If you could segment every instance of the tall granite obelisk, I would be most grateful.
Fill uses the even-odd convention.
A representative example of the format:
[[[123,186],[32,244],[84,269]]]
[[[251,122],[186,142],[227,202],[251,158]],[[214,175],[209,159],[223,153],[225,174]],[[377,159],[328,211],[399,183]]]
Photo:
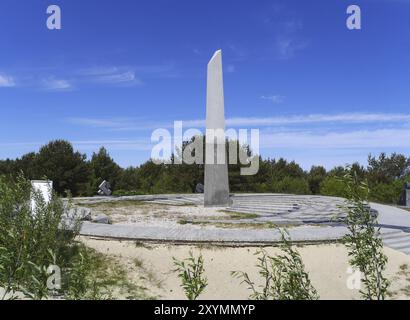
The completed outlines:
[[[205,166],[205,179],[204,202],[204,206],[230,206],[228,172],[228,161],[226,153],[225,140],[225,125],[224,102],[223,76],[222,65],[222,51],[217,50],[208,65],[207,92],[206,125],[206,143]]]

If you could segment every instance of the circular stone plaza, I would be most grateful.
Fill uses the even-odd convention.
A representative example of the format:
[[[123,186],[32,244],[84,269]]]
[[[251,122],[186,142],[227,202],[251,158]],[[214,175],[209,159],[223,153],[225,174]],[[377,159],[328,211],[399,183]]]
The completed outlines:
[[[144,241],[160,243],[164,242],[180,244],[195,244],[206,243],[216,245],[243,246],[255,245],[273,245],[282,239],[278,226],[287,230],[293,242],[302,243],[317,243],[339,241],[348,231],[342,222],[345,214],[343,208],[344,200],[340,198],[306,195],[268,194],[235,194],[231,196],[232,204],[225,207],[203,207],[203,194],[190,194],[188,195],[158,195],[142,196],[75,198],[74,203],[81,215],[86,217],[81,229],[81,235],[103,238]],[[371,208],[377,216],[384,244],[392,248],[410,254],[410,214],[409,209],[371,203]]]

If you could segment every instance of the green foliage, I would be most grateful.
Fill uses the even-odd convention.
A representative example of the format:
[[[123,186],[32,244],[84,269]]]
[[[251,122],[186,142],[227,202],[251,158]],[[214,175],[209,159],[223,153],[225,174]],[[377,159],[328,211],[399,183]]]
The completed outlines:
[[[114,161],[104,147],[101,147],[98,153],[93,153],[90,163],[91,175],[91,190],[88,192],[92,194],[98,190],[98,186],[105,180],[110,182],[112,190],[115,190],[121,176],[122,170]]]
[[[115,189],[112,190],[115,195],[120,195],[124,193],[125,195],[144,194],[144,192],[141,188],[141,179],[138,168],[131,167],[121,170],[121,172],[117,183]],[[127,192],[130,194],[125,194]]]
[[[308,181],[310,192],[313,194],[319,194],[320,192],[320,188],[322,183],[325,179],[327,175],[326,169],[324,167],[320,166],[312,166],[312,167],[308,175]]]
[[[84,247],[81,247],[78,254],[74,258],[67,271],[66,282],[66,289],[65,298],[71,300],[96,300],[109,299],[111,296],[111,292],[104,280],[107,278],[106,269],[102,268],[98,268],[96,259],[99,259],[98,255],[93,254],[91,250]],[[102,276],[101,272],[105,273]]]
[[[90,175],[89,164],[87,163],[85,155],[74,151],[73,147],[69,142],[62,140],[55,140],[40,148],[39,153],[28,153],[21,158],[14,161],[8,160],[4,162],[0,161],[0,174],[8,175],[15,179],[22,171],[27,179],[36,180],[47,178],[53,181],[53,188],[59,194],[64,196],[68,190],[74,196],[86,194],[87,185],[89,181]]]
[[[304,265],[300,255],[291,245],[288,235],[282,232],[282,245],[281,247],[283,254],[275,256],[269,256],[267,252],[262,249],[256,252],[258,259],[257,267],[259,270],[259,274],[263,280],[263,284],[258,286],[250,279],[247,273],[239,271],[234,271],[230,274],[236,278],[242,279],[242,283],[247,284],[250,291],[252,292],[249,298],[256,300],[316,300],[320,298],[312,285],[308,275],[305,271]]]
[[[106,149],[102,148],[87,161],[86,156],[73,150],[72,145],[68,141],[56,140],[42,147],[39,153],[31,152],[15,160],[8,159],[0,162],[0,173],[15,179],[20,171],[23,171],[26,178],[36,180],[46,177],[54,182],[54,189],[59,195],[90,196],[96,195],[100,183],[104,180],[110,181],[114,196],[128,195],[171,193],[193,193],[197,184],[204,182],[204,164],[156,164],[151,159],[138,166],[123,169],[112,159]],[[238,141],[227,140],[226,145],[228,152],[236,151],[237,164],[229,164],[229,183],[231,192],[264,193],[315,194],[345,197],[344,184],[340,180],[346,172],[344,167],[336,167],[328,172],[321,166],[313,166],[307,173],[296,162],[283,159],[264,159],[259,155],[254,155],[248,146],[241,146]],[[369,156],[367,169],[356,163],[350,166],[360,178],[368,180],[371,190],[370,197],[372,201],[397,204],[399,199],[404,181],[409,180],[410,159],[403,155],[393,153],[390,157],[383,153],[378,158]],[[252,176],[241,175],[240,153],[248,158],[259,157],[259,170],[257,174]],[[170,160],[179,160],[182,154],[190,154],[195,157],[197,151],[194,146],[194,137],[189,141],[184,141],[182,151],[177,150],[176,154],[172,155]],[[200,142],[203,137],[196,137]],[[201,159],[200,153],[197,159]]]
[[[370,155],[368,158],[368,177],[369,183],[373,184],[380,183],[389,184],[403,176],[406,170],[410,165],[410,158],[408,158],[403,155],[394,153],[389,157],[385,153],[381,153],[377,159],[373,156]]]
[[[340,177],[336,176],[327,176],[323,181],[320,186],[320,194],[328,196],[333,196],[344,197],[346,194],[345,185],[343,181]]]
[[[369,196],[372,201],[384,203],[391,203],[396,204],[399,202],[401,191],[402,193],[404,183],[407,180],[403,179],[398,179],[388,184],[384,183],[377,183],[372,185]]]
[[[188,300],[196,300],[203,291],[204,291],[208,284],[207,279],[203,275],[204,271],[204,260],[202,254],[197,258],[194,257],[192,252],[190,252],[190,257],[184,260],[178,260],[174,257],[173,259],[176,269],[173,271],[178,273],[178,277],[180,278],[182,283],[181,286],[183,289]]]
[[[65,194],[68,189],[74,197],[83,193],[89,180],[89,167],[85,155],[74,151],[71,144],[62,140],[57,140],[51,142],[45,146],[43,146],[35,157],[36,175],[38,180],[44,177],[46,177],[52,181],[54,189],[58,194]]]
[[[273,184],[272,188],[272,192],[279,193],[301,194],[310,194],[310,191],[309,186],[307,180],[303,178],[285,177],[283,179]]]
[[[67,255],[71,248],[74,238],[78,232],[78,226],[73,224],[70,228],[61,220],[68,210],[54,194],[51,202],[47,204],[40,194],[31,189],[31,183],[19,175],[16,182],[7,181],[4,177],[0,177],[0,246],[1,250],[0,267],[2,271],[0,275],[0,287],[6,288],[4,297],[8,294],[12,295],[19,290],[30,294],[29,296],[36,298],[43,298],[46,293],[44,288],[46,277],[46,268],[57,261],[61,266],[65,264]],[[35,212],[31,207],[30,194],[35,198]]]
[[[380,228],[376,228],[377,222],[377,217],[372,213],[368,203],[369,195],[369,190],[367,182],[361,180],[355,172],[351,170],[346,173],[344,178],[346,189],[347,200],[344,208],[347,213],[346,223],[350,233],[343,239],[348,251],[351,266],[359,270],[363,275],[362,282],[365,288],[360,291],[364,299],[373,300],[384,300],[386,295],[389,284],[388,280],[383,275],[388,261],[386,256],[383,252],[383,242],[380,236]]]
[[[54,193],[51,202],[46,203],[40,194],[33,190],[29,181],[19,175],[14,182],[0,176],[0,287],[5,289],[0,299],[12,299],[25,297],[32,299],[46,299],[57,295],[69,299],[97,299],[107,297],[107,281],[113,278],[106,265],[100,263],[103,259],[75,241],[75,238],[78,234],[80,223],[72,221],[68,224],[65,219],[72,207],[68,204],[64,204]],[[51,274],[49,270],[49,266],[57,266],[61,271],[62,280],[61,289],[50,289],[47,284]],[[32,211],[31,196],[33,196],[36,209]]]

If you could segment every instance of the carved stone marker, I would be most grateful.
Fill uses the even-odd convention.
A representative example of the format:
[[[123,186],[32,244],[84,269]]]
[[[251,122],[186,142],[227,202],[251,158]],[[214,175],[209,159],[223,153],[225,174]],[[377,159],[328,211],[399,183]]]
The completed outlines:
[[[408,182],[407,181],[404,185],[402,193],[400,200],[400,205],[406,206],[410,207],[410,183]]]
[[[105,180],[100,184],[98,194],[101,195],[106,196],[110,196],[112,195],[112,191],[109,189],[111,188],[110,183]]]
[[[195,191],[195,193],[200,193],[200,194],[204,193],[204,185],[200,183],[199,182],[196,186]]]
[[[41,196],[47,205],[51,200],[52,198],[53,183],[52,181],[38,180],[33,180],[31,182],[33,193],[38,193],[36,194],[42,195]],[[36,201],[35,194],[31,194],[31,209],[34,214],[36,210]]]
[[[217,50],[208,65],[207,92],[206,123],[206,145],[205,168],[205,179],[204,202],[204,206],[226,206],[230,205],[229,191],[228,170],[225,143],[225,126],[224,103],[223,75],[222,68],[222,55],[221,50]]]

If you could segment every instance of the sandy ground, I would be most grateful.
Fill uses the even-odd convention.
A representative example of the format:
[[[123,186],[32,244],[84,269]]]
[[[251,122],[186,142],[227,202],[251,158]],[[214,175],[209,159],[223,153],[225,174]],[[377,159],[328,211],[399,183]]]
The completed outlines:
[[[184,293],[179,286],[180,282],[173,270],[172,256],[178,259],[188,258],[190,249],[196,255],[202,253],[205,260],[206,278],[207,276],[209,284],[201,299],[248,299],[249,293],[245,285],[241,285],[240,280],[232,278],[230,271],[238,270],[248,272],[252,280],[256,281],[259,277],[255,268],[256,260],[254,254],[258,248],[251,247],[239,248],[202,246],[181,246],[160,244],[156,245],[139,243],[132,241],[103,240],[81,237],[81,241],[100,252],[113,256],[129,270],[129,275],[132,280],[147,288],[147,295],[161,299],[185,299]],[[322,299],[360,299],[359,290],[352,290],[347,287],[348,273],[348,259],[346,250],[342,244],[323,244],[298,247],[313,284]],[[402,253],[385,247],[385,252],[389,259],[386,275],[392,282],[390,289],[393,299],[410,299],[410,257]],[[269,254],[273,255],[280,252],[279,248],[266,248]],[[406,271],[402,271],[407,267]]]

